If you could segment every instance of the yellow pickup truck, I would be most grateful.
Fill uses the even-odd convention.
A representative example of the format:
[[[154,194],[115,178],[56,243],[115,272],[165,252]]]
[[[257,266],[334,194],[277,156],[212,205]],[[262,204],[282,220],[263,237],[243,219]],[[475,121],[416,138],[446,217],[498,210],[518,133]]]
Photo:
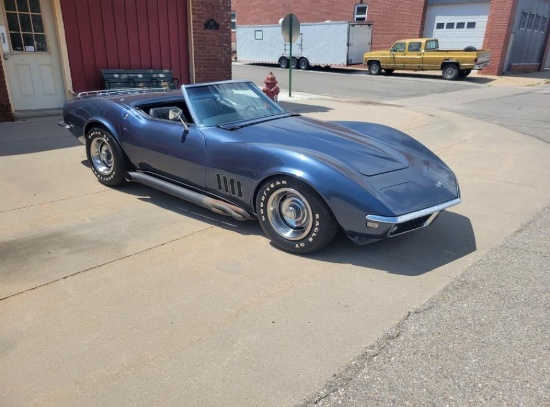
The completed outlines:
[[[469,75],[472,69],[479,70],[487,66],[490,60],[490,50],[477,50],[473,47],[467,47],[463,50],[440,50],[438,40],[433,38],[416,38],[396,41],[389,51],[380,51],[368,52],[364,54],[363,65],[367,67],[370,74],[375,75],[380,74],[382,69],[389,75],[395,70],[441,70],[443,79],[453,80],[459,77],[465,77]]]

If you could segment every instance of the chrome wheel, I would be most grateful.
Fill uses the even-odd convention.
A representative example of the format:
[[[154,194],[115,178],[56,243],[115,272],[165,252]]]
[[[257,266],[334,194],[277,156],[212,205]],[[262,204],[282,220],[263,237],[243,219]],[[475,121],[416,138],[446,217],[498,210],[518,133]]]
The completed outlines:
[[[272,227],[279,235],[288,240],[294,241],[303,239],[311,230],[313,223],[312,211],[310,205],[305,197],[296,190],[289,188],[283,188],[278,190],[270,196],[267,205],[267,216]]]
[[[108,141],[103,138],[100,137],[93,139],[90,145],[90,155],[93,165],[98,172],[103,175],[109,175],[113,171],[114,161],[114,157],[112,149]]]

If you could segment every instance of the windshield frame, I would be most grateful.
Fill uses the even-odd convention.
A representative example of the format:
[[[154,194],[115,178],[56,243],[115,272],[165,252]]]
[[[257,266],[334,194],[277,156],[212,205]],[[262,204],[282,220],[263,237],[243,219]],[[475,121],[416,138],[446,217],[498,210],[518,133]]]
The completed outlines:
[[[199,127],[212,127],[216,126],[224,128],[229,124],[233,125],[244,122],[271,120],[276,116],[282,116],[288,113],[277,104],[266,96],[252,81],[242,80],[231,80],[187,85],[182,85],[181,90],[185,101],[195,124]],[[205,111],[199,107],[207,98],[209,103],[219,104],[218,108],[230,112],[218,115],[206,115]],[[236,101],[234,96],[239,96],[240,102]]]

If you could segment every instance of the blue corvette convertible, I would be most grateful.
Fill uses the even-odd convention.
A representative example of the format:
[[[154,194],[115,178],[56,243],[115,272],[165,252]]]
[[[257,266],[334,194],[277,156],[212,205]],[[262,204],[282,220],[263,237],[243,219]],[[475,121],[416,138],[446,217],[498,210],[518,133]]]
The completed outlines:
[[[430,225],[440,212],[460,202],[459,186],[453,172],[433,153],[412,138],[395,129],[371,123],[349,122],[323,122],[287,112],[268,98],[250,81],[225,81],[181,86],[181,92],[147,91],[134,89],[85,92],[65,104],[62,125],[85,144],[91,169],[102,185],[115,186],[128,182],[142,183],[239,220],[258,219],[264,232],[275,245],[286,251],[303,254],[316,251],[328,244],[340,228],[356,243],[363,244],[401,234]]]

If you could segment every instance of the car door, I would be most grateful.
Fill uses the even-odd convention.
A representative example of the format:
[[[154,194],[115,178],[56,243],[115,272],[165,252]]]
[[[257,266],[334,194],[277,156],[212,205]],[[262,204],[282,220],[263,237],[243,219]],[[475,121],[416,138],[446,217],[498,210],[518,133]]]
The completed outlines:
[[[390,50],[390,57],[387,64],[387,68],[392,69],[403,69],[405,66],[405,48],[406,42],[396,42]]]
[[[139,170],[151,172],[164,176],[197,188],[204,189],[206,176],[205,159],[205,139],[195,124],[189,124],[189,129],[185,130],[181,122],[155,118],[149,116],[129,106],[122,119],[121,132],[122,146],[132,162]]]
[[[422,69],[422,42],[418,41],[411,41],[407,43],[407,46],[404,59],[405,59],[405,69],[412,70],[418,70]]]

